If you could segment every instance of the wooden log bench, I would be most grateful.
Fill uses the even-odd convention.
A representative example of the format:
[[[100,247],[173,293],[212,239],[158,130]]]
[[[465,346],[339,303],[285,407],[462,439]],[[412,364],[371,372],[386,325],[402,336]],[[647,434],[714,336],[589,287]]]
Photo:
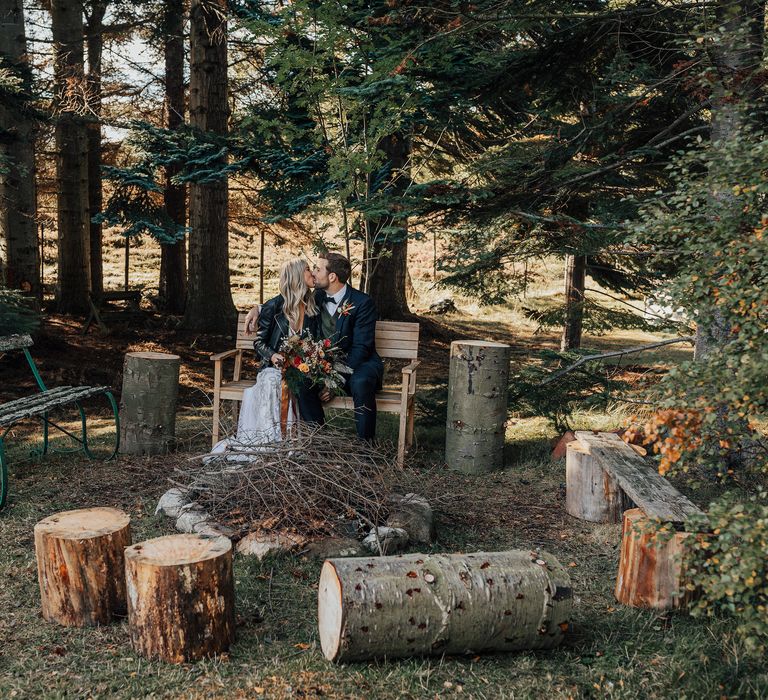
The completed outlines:
[[[105,290],[99,294],[89,293],[89,314],[81,331],[82,336],[86,334],[92,324],[97,324],[101,333],[105,335],[109,333],[110,329],[105,322],[106,319],[131,321],[145,316],[140,307],[142,294],[140,290]],[[116,308],[113,302],[125,302],[124,308]]]
[[[629,446],[617,434],[576,431],[574,441],[568,444],[566,458],[566,510],[571,516],[594,522],[623,523],[621,554],[615,592],[617,599],[626,605],[664,609],[685,606],[690,598],[684,575],[685,541],[689,535],[683,531],[687,517],[702,512],[661,475],[652,464]],[[665,534],[657,533],[660,528]]]
[[[398,388],[385,388],[377,394],[377,411],[399,414],[398,453],[398,463],[402,466],[406,449],[412,444],[413,436],[417,368],[420,364],[418,357],[419,323],[378,321],[376,325],[375,343],[377,352],[384,360],[391,359],[409,360],[408,364],[402,368],[402,381]],[[242,401],[244,390],[255,384],[255,378],[242,378],[243,356],[244,351],[254,352],[253,344],[256,336],[245,332],[245,314],[239,314],[235,348],[212,356],[211,361],[215,362],[214,371],[213,421],[212,444],[217,444],[220,434],[220,407],[222,399],[238,403]],[[340,396],[324,404],[325,408],[354,410],[352,397]],[[231,382],[223,379],[223,361],[234,357],[234,368]]]
[[[93,396],[105,395],[112,409],[115,422],[115,442],[114,449],[106,459],[114,457],[119,447],[119,422],[117,405],[109,387],[101,386],[64,386],[48,389],[43,382],[28,348],[34,344],[30,335],[0,336],[0,354],[19,350],[23,352],[37,384],[39,393],[17,399],[0,405],[0,509],[5,504],[8,487],[7,459],[4,448],[4,442],[9,430],[26,418],[38,418],[42,421],[43,441],[39,456],[45,455],[48,450],[49,428],[53,428],[73,439],[85,455],[92,458],[88,443],[86,415],[81,402]],[[81,426],[80,437],[49,419],[49,414],[52,410],[73,404],[78,410]]]

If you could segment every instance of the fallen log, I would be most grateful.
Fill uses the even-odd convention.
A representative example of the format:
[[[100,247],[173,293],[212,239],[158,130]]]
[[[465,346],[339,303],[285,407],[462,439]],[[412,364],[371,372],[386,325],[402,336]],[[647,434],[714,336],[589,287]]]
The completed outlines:
[[[57,513],[38,522],[34,529],[35,548],[43,618],[64,625],[77,627],[108,624],[116,615],[126,614],[124,567],[124,549],[131,543],[130,520],[127,514],[115,508],[88,508]]]
[[[125,554],[126,583],[128,596],[128,619],[131,642],[136,651],[148,658],[157,658],[171,662],[192,661],[227,651],[234,638],[234,589],[232,573],[232,548],[229,539],[222,537],[210,539],[190,534],[180,534],[156,538],[129,547]]]
[[[572,588],[567,572],[552,555],[523,551],[491,553],[415,555],[326,560],[321,572],[318,596],[318,620],[321,649],[328,660],[342,662],[374,658],[440,654],[456,654],[550,648],[561,642],[568,627],[572,603]]]

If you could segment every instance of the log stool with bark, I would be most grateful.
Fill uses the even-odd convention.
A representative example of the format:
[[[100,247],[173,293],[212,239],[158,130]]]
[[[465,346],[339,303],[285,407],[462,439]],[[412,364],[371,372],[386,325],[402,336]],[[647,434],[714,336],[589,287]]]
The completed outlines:
[[[559,644],[568,628],[572,603],[572,590],[568,572],[551,555],[525,551],[509,551],[493,553],[412,555],[393,557],[334,559],[326,561],[321,572],[318,595],[318,619],[321,647],[326,658],[335,662],[434,654],[456,654],[550,648]]]
[[[88,508],[57,513],[42,520],[33,528],[43,617],[67,626],[82,626],[107,624],[117,615],[124,615],[126,610],[124,567],[124,549],[131,543],[130,520],[127,514],[115,508]]]
[[[566,508],[568,513],[578,518],[595,522],[621,522],[623,517],[622,549],[615,592],[618,600],[627,605],[660,609],[684,607],[691,597],[685,590],[683,561],[686,555],[684,543],[688,535],[682,532],[687,516],[702,513],[697,507],[660,475],[653,465],[614,433],[596,433],[576,431],[576,440],[568,445],[566,460]],[[671,537],[655,536],[653,530],[661,527],[674,533]]]
[[[192,661],[227,651],[234,638],[234,585],[232,573],[232,543],[225,537],[205,538],[187,533],[155,538],[129,547],[125,554],[125,569],[128,598],[128,620],[132,645],[136,651],[149,658],[157,658],[171,662]]]

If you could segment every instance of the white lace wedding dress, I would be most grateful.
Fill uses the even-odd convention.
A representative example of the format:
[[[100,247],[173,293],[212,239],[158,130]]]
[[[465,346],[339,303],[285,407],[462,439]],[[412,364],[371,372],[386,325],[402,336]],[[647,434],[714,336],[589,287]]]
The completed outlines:
[[[245,390],[240,408],[237,435],[218,442],[211,451],[212,455],[231,451],[233,460],[239,457],[248,459],[247,454],[237,456],[237,452],[248,452],[259,446],[280,441],[282,437],[281,424],[282,372],[274,367],[267,367],[260,371],[255,385]],[[293,402],[289,402],[287,427],[295,423],[297,419],[293,409]]]

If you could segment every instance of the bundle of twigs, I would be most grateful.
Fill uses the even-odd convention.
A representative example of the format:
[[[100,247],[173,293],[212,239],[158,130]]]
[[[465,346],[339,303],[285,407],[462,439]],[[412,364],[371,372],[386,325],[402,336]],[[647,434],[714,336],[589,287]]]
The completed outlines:
[[[400,472],[394,459],[385,451],[327,426],[320,428],[303,425],[281,442],[233,446],[224,453],[195,459],[190,467],[176,470],[175,484],[191,492],[196,502],[216,521],[242,534],[260,529],[294,531],[309,537],[332,533],[342,520],[357,520],[369,527],[383,523],[386,516],[386,500],[396,483]]]

